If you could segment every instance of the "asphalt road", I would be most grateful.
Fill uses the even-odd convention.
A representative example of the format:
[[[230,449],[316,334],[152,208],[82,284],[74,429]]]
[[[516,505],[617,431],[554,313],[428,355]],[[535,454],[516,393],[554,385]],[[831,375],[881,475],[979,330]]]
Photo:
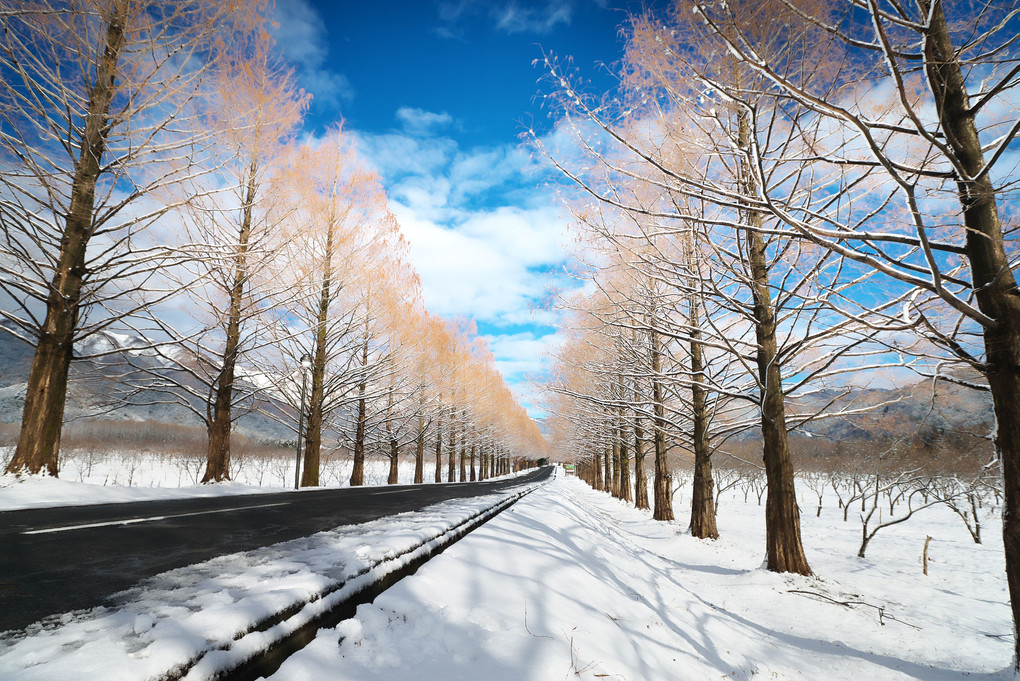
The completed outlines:
[[[23,628],[47,616],[102,605],[106,598],[152,575],[216,557],[310,535],[320,531],[414,510],[449,499],[477,496],[549,478],[551,467],[513,479],[468,483],[346,488],[283,493],[21,510],[0,513],[0,631]]]

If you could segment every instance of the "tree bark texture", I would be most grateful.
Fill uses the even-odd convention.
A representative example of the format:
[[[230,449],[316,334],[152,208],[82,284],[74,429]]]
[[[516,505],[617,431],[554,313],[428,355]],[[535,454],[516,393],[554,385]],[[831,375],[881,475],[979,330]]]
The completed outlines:
[[[611,448],[607,447],[604,456],[603,454],[604,472],[604,476],[602,490],[611,493],[613,488],[612,479],[612,466],[613,460]]]
[[[691,329],[690,355],[692,378],[692,398],[693,440],[695,458],[692,491],[690,530],[693,536],[704,539],[715,539],[719,537],[716,519],[716,509],[713,496],[714,486],[710,445],[708,437],[708,419],[707,392],[704,387],[704,365],[700,332],[698,331],[699,317],[696,297],[692,293],[689,314]]]
[[[632,487],[630,473],[630,462],[629,451],[627,443],[627,430],[625,421],[623,417],[623,408],[621,407],[619,415],[619,425],[617,432],[618,439],[620,479],[619,486],[620,498],[625,501],[629,502],[633,500]]]
[[[362,382],[359,386],[359,395],[357,416],[352,469],[350,481],[350,486],[359,486],[364,484],[365,444],[366,418],[366,401],[364,396],[366,387]]]
[[[215,384],[212,413],[208,428],[208,445],[206,469],[201,482],[217,482],[229,479],[231,430],[232,426],[232,410],[236,365],[240,340],[240,328],[244,294],[247,282],[247,259],[252,227],[253,209],[257,187],[258,162],[253,158],[249,167],[237,243],[237,251],[234,256],[234,275],[229,297],[225,344],[220,371]]]
[[[610,493],[615,497],[619,499],[623,497],[621,483],[622,478],[620,468],[620,445],[618,428],[614,427],[611,432],[612,434],[611,456],[612,464],[612,480]]]
[[[425,421],[424,416],[419,416],[418,430],[416,438],[415,463],[414,477],[413,481],[415,485],[423,483],[423,469],[425,441]]]
[[[78,324],[83,287],[87,276],[86,251],[92,234],[96,186],[101,173],[101,164],[110,130],[109,113],[120,56],[125,41],[124,22],[127,17],[129,2],[117,2],[105,32],[103,53],[97,66],[95,79],[88,88],[87,113],[71,186],[71,197],[56,266],[47,297],[45,317],[28,378],[23,416],[18,443],[5,472],[35,474],[45,470],[48,475],[57,476],[60,441],[70,366],[73,356],[73,343]]]
[[[389,468],[387,484],[394,485],[399,482],[399,445],[397,439],[389,439]]]
[[[459,474],[458,481],[463,482],[467,481],[466,470],[466,458],[467,454],[466,443],[467,419],[466,409],[463,413],[463,419],[461,425],[459,460]]]
[[[785,401],[776,333],[775,309],[770,295],[767,247],[761,234],[762,220],[759,211],[747,210],[744,215],[750,228],[744,230],[757,347],[756,361],[760,394],[761,426],[763,438],[763,457],[767,484],[766,517],[766,565],[770,571],[810,575],[811,571],[802,546],[794,475],[785,420]],[[747,113],[741,110],[738,115],[738,143],[741,150],[749,152],[751,145],[751,134]],[[742,188],[748,196],[756,194],[756,185],[749,169],[750,161],[746,158],[741,160]]]
[[[442,411],[440,407],[439,416],[437,420],[435,456],[435,465],[434,482],[438,483],[442,483],[442,446],[443,442],[442,431]]]
[[[966,234],[966,249],[973,276],[973,286],[980,311],[996,322],[984,328],[987,376],[992,395],[996,422],[995,445],[1002,472],[1004,497],[1003,518],[1003,537],[1007,579],[1014,625],[1014,671],[1020,670],[1020,539],[1020,294],[1006,253],[994,186],[986,170],[982,148],[957,52],[953,45],[941,1],[917,0],[923,15],[931,16],[931,21],[924,44],[926,75],[936,103],[938,115],[946,140],[963,171],[963,176],[956,180]]]
[[[642,509],[649,509],[648,491],[647,484],[647,475],[645,469],[645,454],[643,438],[644,434],[639,419],[635,417],[633,429],[634,437],[634,470],[635,480],[635,507]]]
[[[388,393],[386,420],[385,428],[389,445],[389,469],[387,483],[391,485],[397,484],[399,473],[399,445],[396,438],[393,436],[392,421],[393,393],[393,387],[391,383]]]
[[[447,476],[447,482],[452,482],[456,481],[456,432],[454,419],[455,415],[455,411],[451,409],[451,416],[449,428],[448,447]]]
[[[674,521],[674,514],[672,506],[672,481],[669,469],[665,439],[665,410],[663,402],[663,393],[660,378],[662,367],[662,350],[658,333],[652,327],[649,331],[652,373],[653,425],[653,437],[655,461],[654,480],[654,499],[653,518],[662,521]]]

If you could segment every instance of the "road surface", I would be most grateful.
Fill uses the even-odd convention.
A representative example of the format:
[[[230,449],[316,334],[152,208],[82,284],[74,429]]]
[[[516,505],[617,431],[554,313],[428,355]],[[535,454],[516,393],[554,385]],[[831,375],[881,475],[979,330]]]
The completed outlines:
[[[552,469],[548,467],[513,479],[468,483],[346,488],[269,494],[32,509],[0,513],[0,631],[23,628],[49,615],[102,605],[106,598],[152,575],[219,556],[307,536],[320,531],[420,509],[442,501],[486,494],[549,478]]]

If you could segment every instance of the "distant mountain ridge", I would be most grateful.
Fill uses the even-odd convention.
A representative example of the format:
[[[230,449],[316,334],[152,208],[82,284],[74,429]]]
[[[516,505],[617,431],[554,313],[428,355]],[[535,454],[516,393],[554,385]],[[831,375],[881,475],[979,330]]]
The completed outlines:
[[[131,404],[117,403],[116,383],[128,363],[119,357],[120,353],[131,353],[133,362],[143,364],[158,374],[163,366],[147,348],[152,347],[150,342],[137,336],[103,331],[92,336],[76,348],[76,359],[72,364],[65,414],[65,422],[83,418],[119,421],[151,421],[202,428],[202,421],[184,405],[166,403],[166,398],[155,392],[137,401],[152,404]],[[22,418],[26,385],[34,353],[34,347],[0,328],[0,423],[19,424]],[[235,430],[256,440],[273,441],[293,440],[293,431],[260,413],[248,413],[239,417],[235,424]],[[105,355],[101,360],[83,358],[95,355]]]
[[[946,381],[940,381],[934,384],[928,379],[921,379],[915,383],[901,387],[886,389],[865,389],[840,399],[838,391],[817,394],[808,399],[792,399],[791,406],[800,413],[819,408],[835,398],[834,409],[845,407],[849,409],[870,408],[863,413],[829,417],[812,421],[794,432],[804,437],[821,437],[840,442],[871,441],[899,438],[913,431],[933,433],[964,431],[983,436],[990,434],[994,426],[994,415],[990,393]]]
[[[994,423],[990,394],[945,381],[938,382],[933,399],[931,380],[919,379],[916,383],[892,389],[867,388],[843,397],[843,391],[833,389],[790,400],[790,413],[810,413],[835,400],[833,408],[875,407],[866,413],[816,419],[793,431],[795,438],[822,438],[836,442],[873,442],[901,437],[915,430],[936,433],[964,430],[982,436],[991,433]],[[158,374],[159,364],[153,355],[144,350],[152,345],[141,337],[100,331],[77,350],[78,355],[107,354],[104,360],[77,359],[73,365],[66,410],[66,420],[91,417],[104,420],[151,421],[196,427],[204,424],[184,406],[174,404],[112,405],[117,378],[125,364],[116,360],[119,352],[131,353],[134,363],[145,362]],[[0,329],[0,423],[17,424],[22,417],[25,388],[34,352],[30,345]],[[239,417],[235,430],[257,440],[281,442],[293,440],[293,431],[260,413],[250,413]],[[750,429],[736,439],[744,441],[760,438],[758,429]],[[153,394],[151,399],[138,401],[157,401],[160,396]]]

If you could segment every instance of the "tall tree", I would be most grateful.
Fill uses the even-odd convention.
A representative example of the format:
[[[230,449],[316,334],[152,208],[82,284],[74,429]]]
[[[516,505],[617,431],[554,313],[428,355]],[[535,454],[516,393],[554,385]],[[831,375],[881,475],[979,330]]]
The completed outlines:
[[[790,118],[815,119],[818,126],[802,131],[815,153],[799,157],[759,148],[752,155],[756,175],[773,168],[784,173],[807,164],[829,174],[825,185],[841,200],[802,202],[778,184],[766,189],[761,207],[777,216],[792,234],[812,241],[927,294],[904,305],[903,317],[921,320],[925,335],[986,376],[993,400],[997,425],[995,442],[1001,463],[1005,495],[1003,535],[1014,627],[1020,622],[1020,412],[1018,362],[1020,355],[1020,303],[1015,280],[1015,244],[1003,224],[1004,182],[996,170],[1014,147],[1020,123],[1010,103],[1016,92],[1020,62],[1015,27],[1017,9],[1009,3],[947,5],[939,0],[916,0],[910,3],[794,2],[720,8],[696,1],[694,8],[716,44],[761,78],[764,95],[782,103]],[[811,36],[814,42],[827,48],[839,69],[837,77],[821,81],[797,71],[800,55],[778,59],[761,47],[763,39],[755,26],[769,10],[780,15],[788,33]],[[952,311],[982,337],[983,347],[958,342],[951,331],[936,326],[938,306]],[[1015,636],[1014,669],[1020,671],[1020,636]],[[947,198],[954,197],[958,210],[947,212]],[[891,93],[879,100],[877,92]]]
[[[196,258],[202,284],[193,296],[200,308],[213,318],[220,346],[219,359],[201,379],[210,388],[203,416],[208,432],[207,462],[202,482],[222,481],[230,477],[230,438],[236,401],[246,393],[236,390],[237,365],[243,353],[258,344],[259,319],[270,293],[252,289],[254,281],[271,282],[273,277],[266,272],[276,263],[283,240],[275,233],[280,220],[285,219],[288,210],[267,205],[275,198],[266,186],[266,176],[299,123],[308,98],[294,86],[290,73],[272,63],[272,42],[267,31],[259,31],[246,42],[234,41],[227,62],[215,80],[215,107],[203,122],[217,132],[217,146],[212,149],[218,171],[203,178],[226,185],[227,191],[193,187],[194,195],[204,199],[191,202],[186,213],[194,242],[217,257]]]
[[[235,1],[185,0],[152,3],[141,0],[79,0],[68,4],[39,0],[0,3],[0,122],[0,153],[6,170],[0,178],[0,227],[6,236],[0,248],[0,290],[7,299],[3,314],[36,349],[28,381],[21,435],[7,471],[58,474],[58,455],[68,378],[75,343],[161,297],[151,284],[173,252],[143,233],[172,207],[156,200],[162,188],[207,168],[175,162],[182,154],[198,152],[210,139],[209,133],[181,133],[195,113],[196,96],[206,87],[206,74],[216,68],[222,49],[234,36],[263,25],[264,4]],[[150,293],[132,304],[128,290]]]
[[[304,355],[310,358],[308,400],[301,399],[302,379],[282,381],[279,390],[295,410],[306,402],[306,427],[302,434],[304,455],[301,485],[318,486],[323,431],[338,420],[341,409],[353,402],[367,410],[368,401],[385,392],[368,382],[381,365],[373,340],[382,326],[380,301],[386,298],[388,262],[400,240],[396,225],[385,205],[385,197],[377,176],[363,165],[349,135],[339,126],[328,131],[323,139],[295,150],[280,190],[287,193],[293,207],[287,222],[289,231],[285,256],[280,258],[277,290],[281,292],[272,309],[272,320],[266,322],[274,334],[274,343],[265,345],[260,362],[261,372],[268,376],[290,377]],[[365,421],[360,419],[357,431],[364,435]]]

